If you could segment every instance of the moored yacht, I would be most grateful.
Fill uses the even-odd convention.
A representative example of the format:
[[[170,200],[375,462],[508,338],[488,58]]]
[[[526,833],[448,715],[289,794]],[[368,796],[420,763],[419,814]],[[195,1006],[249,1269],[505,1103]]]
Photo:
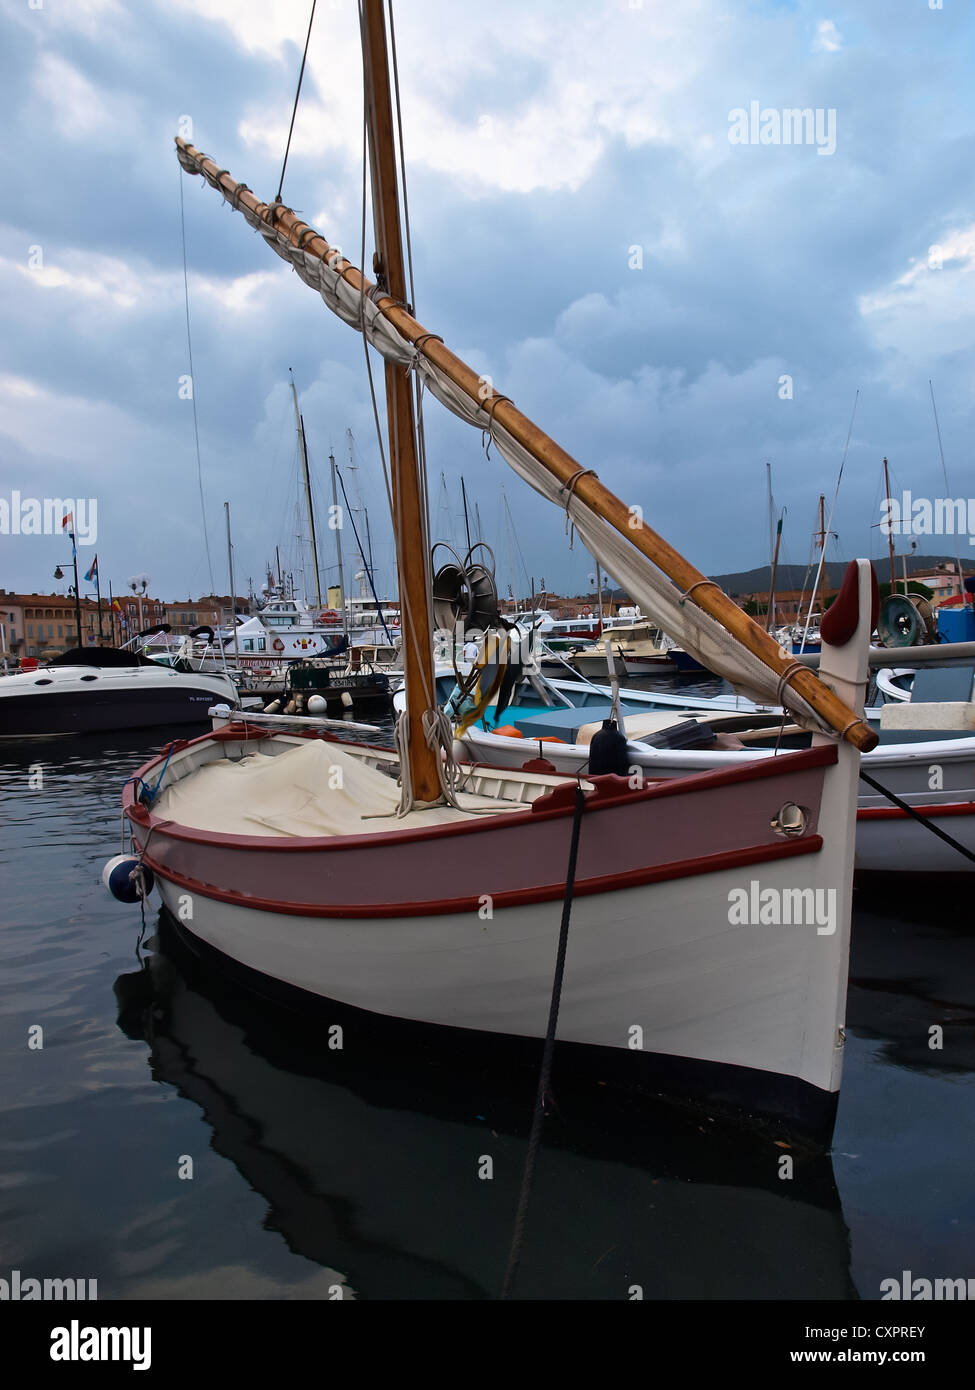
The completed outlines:
[[[98,647],[71,649],[35,669],[7,675],[0,683],[0,738],[45,736],[206,722],[208,708],[216,701],[238,706],[238,691],[227,674],[177,671],[132,650]]]

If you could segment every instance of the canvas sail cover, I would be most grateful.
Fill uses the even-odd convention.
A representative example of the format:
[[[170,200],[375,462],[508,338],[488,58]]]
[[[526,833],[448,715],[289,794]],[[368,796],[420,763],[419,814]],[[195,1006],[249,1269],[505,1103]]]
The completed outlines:
[[[298,247],[243,202],[230,195],[199,159],[177,144],[177,157],[188,172],[202,175],[259,232],[271,248],[294,269],[306,284],[315,289],[332,312],[365,336],[383,358],[418,373],[424,385],[449,411],[488,435],[511,468],[536,491],[566,512],[588,550],[664,631],[709,670],[724,677],[742,696],[772,706],[784,704],[804,726],[830,732],[829,726],[796,691],[716,620],[680,591],[665,574],[590,507],[567,489],[480,403],[475,401],[393,327],[376,302],[387,295],[376,287],[364,294],[348,282],[336,267],[346,259],[337,248],[324,260]]]

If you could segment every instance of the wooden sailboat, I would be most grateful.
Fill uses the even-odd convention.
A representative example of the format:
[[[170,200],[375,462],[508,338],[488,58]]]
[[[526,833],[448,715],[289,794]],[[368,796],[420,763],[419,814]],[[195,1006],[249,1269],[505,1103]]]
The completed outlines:
[[[842,1059],[858,752],[877,741],[861,716],[871,615],[871,570],[865,561],[852,566],[836,645],[828,648],[830,687],[803,668],[599,481],[418,323],[406,302],[383,0],[364,0],[362,26],[376,241],[376,285],[281,203],[267,205],[182,139],[176,143],[183,170],[203,175],[384,357],[407,703],[399,728],[399,789],[392,754],[313,735],[273,735],[240,723],[168,750],[140,772],[147,783],[166,772],[149,805],[128,782],[123,800],[136,848],[156,875],[165,904],[186,932],[247,972],[368,1013],[487,1035],[539,1039],[545,1031],[573,826],[579,830],[567,965],[559,1019],[560,1048],[637,1084],[763,1114],[823,1138],[831,1132]],[[572,779],[532,768],[456,770],[451,758],[451,730],[436,707],[426,505],[418,457],[412,373],[443,403],[490,436],[521,477],[567,511],[586,545],[669,633],[746,690],[783,700],[815,733],[810,748],[745,768],[635,789],[619,776]]]

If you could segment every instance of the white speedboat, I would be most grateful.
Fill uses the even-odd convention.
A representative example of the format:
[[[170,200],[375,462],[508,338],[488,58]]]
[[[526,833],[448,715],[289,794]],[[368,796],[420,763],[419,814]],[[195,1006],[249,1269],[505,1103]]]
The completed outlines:
[[[7,675],[0,683],[0,738],[44,736],[205,723],[209,707],[216,701],[238,706],[238,692],[232,680],[224,674],[179,671],[127,649],[93,647],[72,649],[33,670]]]

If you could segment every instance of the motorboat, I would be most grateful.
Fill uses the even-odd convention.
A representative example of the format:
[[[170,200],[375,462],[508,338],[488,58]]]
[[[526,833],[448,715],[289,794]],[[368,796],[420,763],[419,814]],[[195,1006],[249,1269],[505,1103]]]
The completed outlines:
[[[239,707],[238,691],[230,676],[213,672],[187,672],[164,665],[133,650],[94,646],[71,649],[32,670],[10,674],[0,681],[0,738],[18,738],[206,723],[208,710],[216,701]]]

